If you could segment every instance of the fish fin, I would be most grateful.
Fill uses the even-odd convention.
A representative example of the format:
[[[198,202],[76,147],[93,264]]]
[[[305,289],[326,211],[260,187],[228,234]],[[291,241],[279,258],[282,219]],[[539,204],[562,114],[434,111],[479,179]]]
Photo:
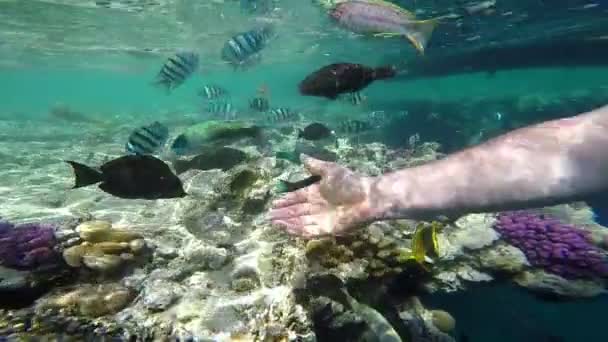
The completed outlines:
[[[373,34],[374,37],[383,38],[390,38],[398,36],[402,36],[402,34],[403,33],[382,32],[384,33],[379,33]]]
[[[101,172],[83,164],[78,163],[73,161],[65,161],[72,166],[74,172],[75,178],[75,184],[72,188],[78,188],[83,187],[97,183],[103,181],[103,175]]]
[[[173,167],[175,170],[176,174],[181,174],[188,170],[190,162],[186,160],[183,160],[177,159],[172,162]]]
[[[409,19],[415,19],[415,14],[405,9],[394,3],[382,0],[368,0],[368,2],[391,8],[399,12]]]
[[[413,27],[406,35],[406,36],[418,51],[423,55],[427,44],[430,39],[435,28],[439,24],[439,19],[435,18],[436,19],[431,19],[419,21],[416,21],[411,24]]]

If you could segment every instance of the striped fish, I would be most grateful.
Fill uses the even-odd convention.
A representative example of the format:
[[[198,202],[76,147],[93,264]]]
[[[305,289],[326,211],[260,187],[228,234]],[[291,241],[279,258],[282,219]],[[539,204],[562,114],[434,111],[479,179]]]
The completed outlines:
[[[354,120],[347,120],[339,123],[337,130],[339,133],[348,134],[355,134],[371,130],[375,128],[373,125],[368,122],[359,120],[352,119]]]
[[[231,102],[225,101],[212,101],[207,104],[205,111],[210,114],[214,117],[226,120],[232,120],[236,118],[237,113],[236,109]]]
[[[158,74],[156,79],[155,84],[165,87],[169,91],[178,87],[198,69],[199,63],[199,55],[193,52],[178,52],[173,56],[169,57]]]
[[[271,123],[278,123],[290,121],[294,121],[299,120],[299,113],[292,110],[288,108],[283,107],[279,108],[274,108],[267,112],[266,120]]]
[[[199,90],[198,95],[202,97],[207,100],[215,100],[224,97],[228,95],[228,91],[224,88],[220,86],[214,85],[205,85]]]
[[[358,106],[362,104],[362,103],[366,101],[367,97],[360,92],[350,92],[352,93],[347,93],[339,95],[338,97],[341,101],[349,103],[353,105]]]
[[[267,44],[273,34],[274,30],[271,25],[266,25],[266,26],[238,34],[229,39],[225,44],[221,52],[221,56],[223,60],[230,63],[235,66],[240,66],[252,61],[256,58],[259,58],[259,54],[261,51]]]
[[[153,154],[159,151],[163,147],[167,140],[169,135],[169,131],[167,127],[156,121],[149,125],[140,127],[136,129],[131,133],[125,146],[127,154],[145,155],[149,154]]]
[[[257,97],[252,99],[249,103],[249,107],[253,110],[260,112],[264,112],[268,110],[270,105],[269,106],[269,101],[267,98],[263,97]]]

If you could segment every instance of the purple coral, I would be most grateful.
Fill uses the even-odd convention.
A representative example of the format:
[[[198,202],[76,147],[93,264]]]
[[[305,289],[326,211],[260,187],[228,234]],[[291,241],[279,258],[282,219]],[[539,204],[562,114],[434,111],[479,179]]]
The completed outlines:
[[[595,246],[591,241],[589,232],[571,225],[563,223],[546,215],[539,215],[524,211],[502,212],[498,216],[494,227],[507,242],[523,251],[531,265],[542,268],[548,272],[556,274],[568,279],[574,279],[608,277],[608,265],[604,251]]]
[[[54,248],[56,241],[53,228],[45,225],[33,223],[28,224],[16,225],[0,220],[0,265],[7,267],[18,269],[31,269],[39,266],[56,264],[58,259],[58,255]]]

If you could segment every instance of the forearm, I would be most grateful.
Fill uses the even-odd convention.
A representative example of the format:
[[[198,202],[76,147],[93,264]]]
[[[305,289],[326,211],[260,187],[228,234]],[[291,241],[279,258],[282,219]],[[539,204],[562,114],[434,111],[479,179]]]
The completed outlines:
[[[478,146],[456,153],[436,162],[383,175],[373,182],[370,194],[371,206],[377,209],[375,214],[380,220],[404,217],[419,218],[428,218],[440,215],[455,216],[471,212],[495,211],[556,204],[580,199],[589,194],[608,188],[608,105],[597,110],[571,118],[547,122],[517,130],[496,138]]]

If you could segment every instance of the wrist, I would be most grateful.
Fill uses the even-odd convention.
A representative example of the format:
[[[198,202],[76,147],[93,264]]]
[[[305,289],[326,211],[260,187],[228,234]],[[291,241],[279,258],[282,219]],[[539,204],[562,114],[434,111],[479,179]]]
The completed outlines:
[[[371,221],[380,220],[387,220],[403,218],[416,218],[415,207],[412,201],[414,197],[413,191],[416,191],[412,185],[412,173],[407,170],[390,173],[375,177],[370,177],[370,183],[368,195],[369,216]]]

